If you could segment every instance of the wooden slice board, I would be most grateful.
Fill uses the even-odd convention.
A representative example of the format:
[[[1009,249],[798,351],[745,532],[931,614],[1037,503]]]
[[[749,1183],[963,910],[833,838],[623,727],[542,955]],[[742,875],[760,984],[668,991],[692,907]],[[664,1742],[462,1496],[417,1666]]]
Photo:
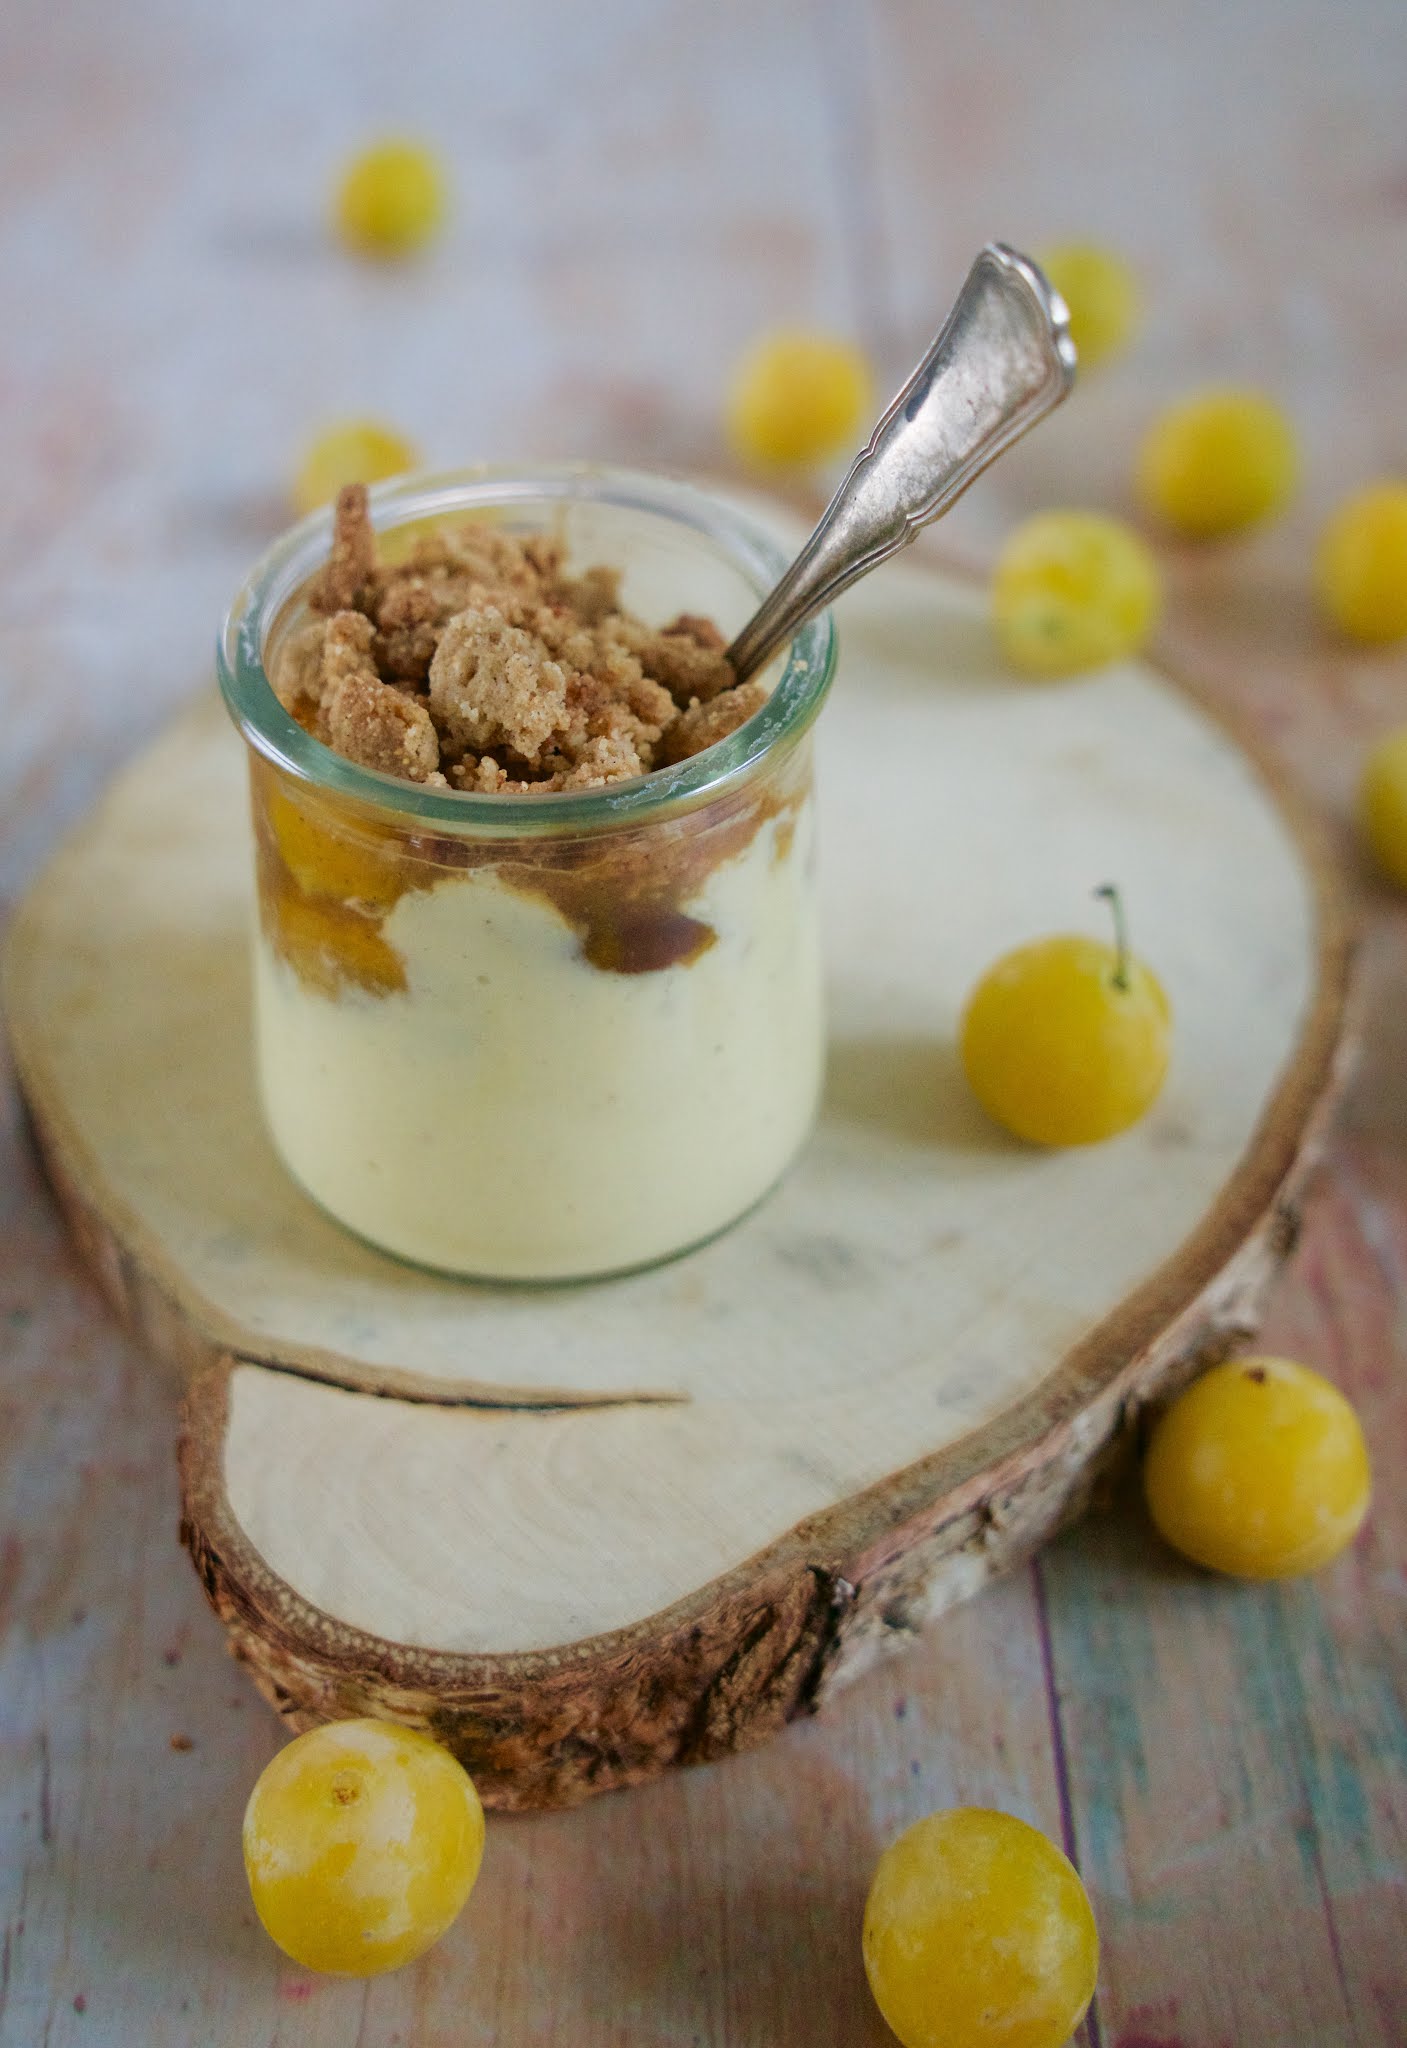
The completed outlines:
[[[842,675],[818,736],[833,1056],[823,1121],[800,1166],[763,1208],[719,1242],[655,1273],[579,1289],[494,1291],[416,1273],[344,1237],[283,1175],[261,1130],[247,1050],[248,849],[240,746],[214,703],[201,703],[131,768],[21,907],[5,961],[9,1028],[40,1143],[78,1240],[119,1307],[151,1348],[193,1376],[182,1449],[186,1540],[238,1654],[293,1723],[364,1710],[427,1721],[455,1746],[495,1804],[556,1804],[755,1741],[1043,1537],[1075,1508],[1132,1411],[1252,1325],[1261,1288],[1293,1237],[1293,1196],[1331,1093],[1349,952],[1338,888],[1314,836],[1233,738],[1184,691],[1142,662],[1054,686],[1020,683],[994,661],[978,591],[900,564],[860,586],[841,607]],[[962,996],[993,955],[1030,935],[1103,925],[1091,888],[1110,878],[1124,887],[1138,946],[1170,990],[1178,1033],[1166,1095],[1140,1129],[1099,1149],[1039,1155],[990,1128],[967,1096],[952,1048]]]

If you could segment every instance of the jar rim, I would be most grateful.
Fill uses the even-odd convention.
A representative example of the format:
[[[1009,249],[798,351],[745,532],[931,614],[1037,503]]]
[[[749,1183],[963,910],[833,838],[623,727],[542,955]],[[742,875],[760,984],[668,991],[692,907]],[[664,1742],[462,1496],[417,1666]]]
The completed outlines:
[[[252,567],[223,621],[217,644],[217,671],[228,710],[248,741],[266,759],[299,781],[411,820],[482,836],[512,836],[623,825],[716,798],[744,782],[777,745],[800,738],[820,708],[834,675],[837,636],[828,610],[800,628],[765,704],[735,732],[682,763],[597,789],[517,795],[430,789],[353,763],[310,735],[278,701],[262,662],[267,634],[291,598],[327,558],[332,512],[325,507],[286,531]],[[736,505],[684,480],[643,471],[583,462],[535,465],[480,465],[395,479],[370,490],[370,506],[378,530],[518,503],[604,502],[671,520],[716,545],[765,594],[787,566],[788,556],[771,535]]]

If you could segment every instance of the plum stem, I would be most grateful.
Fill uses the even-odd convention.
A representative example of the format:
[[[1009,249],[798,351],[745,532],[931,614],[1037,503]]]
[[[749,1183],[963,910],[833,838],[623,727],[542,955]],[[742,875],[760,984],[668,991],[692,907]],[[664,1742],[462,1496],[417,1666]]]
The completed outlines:
[[[1093,891],[1096,898],[1106,900],[1110,905],[1114,924],[1116,961],[1112,982],[1114,987],[1126,992],[1130,987],[1129,972],[1130,958],[1126,919],[1120,891],[1114,884],[1103,884]]]

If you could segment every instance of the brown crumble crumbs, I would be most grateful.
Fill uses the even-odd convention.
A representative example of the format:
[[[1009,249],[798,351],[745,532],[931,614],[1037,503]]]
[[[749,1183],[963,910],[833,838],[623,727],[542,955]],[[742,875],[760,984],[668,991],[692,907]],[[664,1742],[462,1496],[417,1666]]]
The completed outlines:
[[[470,520],[417,537],[401,562],[380,560],[364,485],[351,485],[337,496],[332,554],[307,593],[312,616],[285,637],[271,678],[282,705],[322,741],[355,763],[419,784],[484,793],[534,793],[602,787],[681,762],[723,739],[756,713],[767,694],[757,683],[737,684],[715,623],[689,613],[656,630],[619,606],[619,572],[597,565],[574,577],[564,573],[562,545],[545,533],[518,536]]]

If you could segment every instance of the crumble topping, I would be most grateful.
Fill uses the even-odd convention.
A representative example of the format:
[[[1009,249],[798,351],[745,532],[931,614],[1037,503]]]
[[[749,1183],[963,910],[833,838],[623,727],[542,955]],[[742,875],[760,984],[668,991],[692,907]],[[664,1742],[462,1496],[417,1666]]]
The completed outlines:
[[[306,594],[311,616],[286,637],[273,668],[272,683],[282,704],[323,742],[358,764],[420,784],[485,793],[528,793],[601,787],[680,762],[725,738],[759,710],[767,694],[756,682],[738,685],[714,622],[689,613],[656,630],[619,606],[619,572],[599,565],[566,575],[561,544],[545,533],[517,536],[472,520],[416,537],[403,561],[380,559],[364,485],[351,485],[337,496],[332,554]]]

